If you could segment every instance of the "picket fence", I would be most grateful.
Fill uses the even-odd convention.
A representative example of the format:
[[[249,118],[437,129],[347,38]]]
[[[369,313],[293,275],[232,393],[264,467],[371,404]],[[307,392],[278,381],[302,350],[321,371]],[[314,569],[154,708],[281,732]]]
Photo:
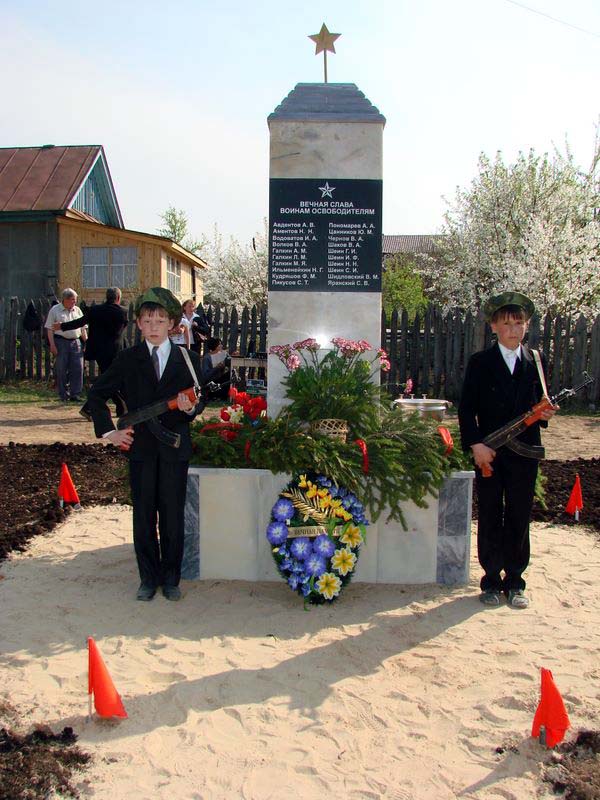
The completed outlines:
[[[443,314],[439,308],[430,306],[423,315],[417,315],[411,322],[405,310],[397,309],[388,317],[382,312],[381,325],[381,342],[390,355],[391,371],[382,374],[382,381],[395,397],[403,390],[408,379],[412,380],[412,393],[419,397],[425,395],[457,402],[460,395],[465,366],[471,354],[488,346],[492,340],[491,330],[481,315],[464,314],[458,309]],[[536,315],[531,320],[528,337],[529,344],[542,350],[548,362],[550,394],[577,381],[584,369],[597,380],[579,396],[578,404],[596,406],[600,399],[600,315],[593,320],[560,315],[540,317]],[[53,361],[43,329],[30,332],[23,329],[23,317],[29,300],[21,298],[0,298],[0,381],[26,379],[53,381]],[[209,306],[205,309],[214,335],[221,338],[226,349],[244,356],[267,352],[267,309],[263,307],[244,308]],[[124,337],[128,347],[140,339],[134,322],[133,307],[129,305],[129,322]],[[51,304],[45,297],[32,301],[41,319],[45,319]],[[95,378],[95,363],[87,364],[89,379]]]

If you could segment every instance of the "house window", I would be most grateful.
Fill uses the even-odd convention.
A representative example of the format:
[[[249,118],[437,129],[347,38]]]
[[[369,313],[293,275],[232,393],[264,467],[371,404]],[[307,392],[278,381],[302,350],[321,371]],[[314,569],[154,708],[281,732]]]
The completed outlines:
[[[137,247],[82,247],[83,284],[84,288],[107,288],[111,286],[116,286],[122,289],[135,288],[138,284],[137,264],[138,256]]]
[[[177,295],[181,295],[181,263],[170,256],[167,256],[167,288]]]

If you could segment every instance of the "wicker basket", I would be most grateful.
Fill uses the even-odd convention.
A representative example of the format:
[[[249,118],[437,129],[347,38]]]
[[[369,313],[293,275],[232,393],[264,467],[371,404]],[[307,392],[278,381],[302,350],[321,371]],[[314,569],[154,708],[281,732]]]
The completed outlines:
[[[328,436],[346,442],[347,436],[349,432],[349,427],[346,421],[341,419],[321,419],[312,423],[311,430],[315,433]]]

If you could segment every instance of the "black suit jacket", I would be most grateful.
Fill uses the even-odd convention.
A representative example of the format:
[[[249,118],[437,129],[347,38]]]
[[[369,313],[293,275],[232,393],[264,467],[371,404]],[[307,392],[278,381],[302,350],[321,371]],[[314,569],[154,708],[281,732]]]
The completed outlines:
[[[93,419],[96,436],[99,438],[114,427],[106,401],[118,391],[123,397],[130,412],[158,401],[174,397],[181,391],[194,384],[180,347],[172,344],[170,354],[161,379],[157,379],[146,342],[141,343],[120,352],[107,370],[97,378],[89,392],[87,404]],[[195,415],[176,410],[164,412],[158,419],[166,428],[181,435],[181,444],[179,448],[172,448],[158,441],[144,423],[135,426],[133,444],[127,454],[130,459],[139,461],[157,455],[168,461],[188,461],[192,451],[189,425]],[[201,363],[197,353],[188,352],[199,381],[201,372]]]
[[[115,303],[105,302],[101,304],[89,306],[82,318],[61,324],[61,331],[71,330],[84,324],[89,324],[89,333],[85,351],[85,359],[106,362],[112,361],[122,346],[122,334],[128,322],[127,313],[123,307]]]
[[[541,399],[543,392],[534,360],[527,346],[522,345],[523,356],[520,374],[514,386],[514,381],[497,343],[490,348],[474,354],[468,362],[458,411],[462,446],[467,451],[471,445],[481,442],[485,437],[510,421],[528,410]],[[540,425],[546,426],[548,424],[542,422],[533,424],[517,437],[528,445],[537,445],[541,444]]]

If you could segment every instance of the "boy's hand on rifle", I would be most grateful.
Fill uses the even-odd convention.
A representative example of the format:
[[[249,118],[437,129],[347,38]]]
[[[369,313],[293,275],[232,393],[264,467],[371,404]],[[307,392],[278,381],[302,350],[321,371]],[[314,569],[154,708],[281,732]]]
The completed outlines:
[[[471,446],[471,448],[476,466],[480,468],[484,472],[489,470],[489,473],[493,471],[491,464],[497,452],[483,443],[478,443]]]
[[[541,415],[541,420],[547,421],[553,417],[560,408],[557,404],[556,406],[551,406],[542,410]]]
[[[195,405],[189,398],[187,394],[183,393],[179,393],[177,397],[177,403],[178,409],[184,412],[189,413],[194,409]]]
[[[121,430],[114,430],[107,434],[106,437],[113,445],[121,447],[124,450],[129,450],[133,442],[134,431],[132,426]]]

